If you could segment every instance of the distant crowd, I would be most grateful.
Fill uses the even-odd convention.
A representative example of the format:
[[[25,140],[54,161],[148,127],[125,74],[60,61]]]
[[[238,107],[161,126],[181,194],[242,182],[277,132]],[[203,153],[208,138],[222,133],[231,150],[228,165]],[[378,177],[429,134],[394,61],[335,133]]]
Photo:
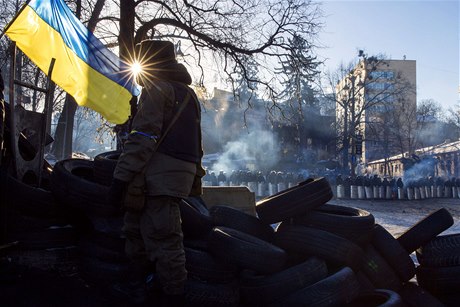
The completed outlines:
[[[246,186],[259,198],[271,195],[296,185],[306,179],[306,176],[301,172],[296,173],[292,172],[285,172],[273,170],[265,173],[261,171],[237,170],[233,170],[230,174],[226,174],[223,170],[217,173],[213,171],[207,171],[206,175],[203,178],[203,186]]]
[[[349,176],[343,179],[341,175],[336,176],[337,194],[337,198],[366,199],[406,199],[410,200],[415,199],[438,198],[460,198],[460,178],[446,178],[430,176],[417,178],[382,178],[376,175],[372,176],[358,176],[354,178]]]
[[[460,198],[460,178],[448,178],[430,176],[417,178],[395,178],[381,177],[377,175],[367,176],[358,176],[354,177],[341,175],[333,176],[322,175],[319,177],[325,177],[336,190],[334,192],[337,198],[348,199],[402,199],[413,200],[431,198]],[[317,175],[309,176],[307,172],[286,172],[273,170],[268,172],[243,170],[234,170],[229,174],[223,171],[216,172],[209,169],[203,179],[203,186],[246,186],[250,191],[254,192],[257,198],[261,198],[272,195],[294,186],[310,177],[318,177]]]

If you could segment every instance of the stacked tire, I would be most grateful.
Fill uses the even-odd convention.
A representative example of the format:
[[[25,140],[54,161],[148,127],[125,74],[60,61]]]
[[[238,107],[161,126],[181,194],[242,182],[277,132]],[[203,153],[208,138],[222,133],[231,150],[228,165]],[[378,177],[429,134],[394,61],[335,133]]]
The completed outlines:
[[[193,306],[278,306],[302,301],[314,304],[322,301],[340,305],[349,302],[359,294],[359,285],[354,273],[350,268],[343,267],[333,271],[329,270],[325,261],[315,256],[306,256],[300,260],[283,248],[276,244],[276,233],[272,224],[274,217],[271,212],[277,210],[279,200],[283,203],[284,194],[274,201],[265,202],[269,208],[264,211],[265,217],[269,216],[269,222],[265,219],[253,216],[224,204],[214,206],[208,210],[200,198],[184,200],[181,206],[186,257],[186,266],[189,273],[186,290],[186,301]],[[326,195],[313,195],[313,199],[306,191],[317,190],[306,182],[296,187],[291,188],[288,192],[303,196],[300,202],[293,204],[294,209],[285,207],[286,212],[303,212],[328,201],[331,197],[329,184],[321,178],[320,183],[326,191]],[[192,220],[198,226],[193,229]],[[341,286],[344,281],[348,287]],[[315,185],[318,180],[312,180]]]
[[[71,274],[77,258],[77,251],[76,247],[79,235],[88,225],[84,217],[74,212],[65,210],[55,199],[50,191],[27,184],[16,179],[2,169],[1,173],[2,187],[2,214],[5,222],[3,230],[5,242],[12,247],[8,254],[12,261],[21,265],[61,271]]]
[[[315,296],[314,300],[309,296],[285,297],[271,303],[275,306],[300,304],[319,306],[429,306],[443,306],[441,299],[423,287],[423,283],[414,282],[414,274],[420,275],[410,254],[428,242],[437,235],[451,226],[453,221],[447,210],[441,209],[432,213],[397,238],[393,237],[382,225],[376,224],[373,216],[367,211],[355,208],[332,205],[327,203],[329,196],[326,181],[320,179],[310,179],[290,191],[279,193],[258,203],[256,209],[262,221],[277,224],[273,243],[285,250],[289,259],[298,263],[310,258],[315,257],[325,262],[328,272],[327,277],[321,280],[324,288],[309,291],[307,287],[301,291],[308,292]],[[341,287],[333,288],[334,282],[327,283],[326,279],[342,278],[347,282],[341,282]],[[347,287],[346,292],[342,292],[345,283]]]
[[[195,197],[183,200],[180,205],[188,276],[186,287],[186,300],[190,306],[273,306],[302,304],[320,306],[357,305],[361,302],[395,302],[395,307],[405,299],[399,294],[415,273],[415,267],[406,248],[382,227],[376,224],[372,215],[364,210],[326,204],[332,197],[331,187],[323,177],[308,180],[257,203],[255,217],[224,204],[214,206],[209,210],[201,198]],[[57,162],[51,181],[57,198],[63,203],[86,214],[91,222],[93,229],[81,237],[78,245],[80,252],[80,269],[88,280],[100,285],[115,281],[126,273],[127,262],[123,252],[123,238],[121,234],[121,214],[105,204],[105,194],[107,190],[107,170],[112,169],[114,160],[102,159],[105,166],[94,167],[94,162],[75,159]]]
[[[434,265],[421,264],[417,269],[410,255],[417,250],[418,255],[427,254],[426,246],[437,236],[452,225],[453,221],[447,210],[441,209],[429,215],[397,238],[393,237],[382,225],[376,224],[372,214],[359,208],[339,206],[327,203],[333,198],[331,187],[325,178],[311,178],[288,189],[256,202],[256,217],[224,204],[218,204],[209,209],[200,197],[185,198],[180,204],[188,280],[186,286],[186,301],[189,306],[287,306],[293,305],[320,306],[423,306],[423,302],[429,302],[433,306],[442,305],[441,301],[450,299],[448,291],[437,292],[439,280],[431,281],[423,271]],[[51,179],[51,187],[54,195],[60,204],[78,211],[88,217],[91,227],[80,238],[78,245],[81,263],[80,268],[87,278],[98,284],[110,283],[124,275],[127,269],[127,262],[123,252],[124,239],[121,232],[122,213],[105,202],[105,197],[115,166],[118,152],[110,152],[98,158],[98,162],[75,159],[64,160],[56,163]],[[457,267],[457,263],[448,259],[449,268]],[[413,279],[417,272],[417,282]]]
[[[194,306],[237,306],[239,301],[238,280],[238,269],[236,265],[212,254],[208,245],[208,241],[212,232],[214,225],[210,212],[203,200],[199,197],[191,197],[181,201],[180,206],[183,232],[184,236],[184,247],[188,277],[186,285],[186,299],[189,305]]]
[[[106,198],[108,187],[95,178],[102,178],[94,170],[95,161],[80,159],[66,159],[56,163],[51,178],[52,192],[61,205],[85,215],[91,225],[80,237],[77,245],[79,254],[79,267],[82,277],[89,283],[105,288],[126,276],[128,268],[128,261],[124,252],[124,237],[122,233],[123,215],[121,210],[107,203]]]
[[[459,292],[460,286],[460,234],[451,234],[449,235],[440,235],[434,238],[424,245],[416,250],[417,259],[420,264],[417,269],[417,280],[420,285],[441,300],[446,306],[457,306],[460,298]]]

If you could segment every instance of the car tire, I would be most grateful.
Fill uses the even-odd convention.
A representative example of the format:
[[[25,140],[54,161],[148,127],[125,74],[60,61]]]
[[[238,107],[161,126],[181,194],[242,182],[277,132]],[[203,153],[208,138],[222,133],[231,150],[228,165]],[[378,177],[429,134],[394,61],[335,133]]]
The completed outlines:
[[[271,224],[283,221],[299,215],[303,215],[332,199],[333,195],[331,187],[329,183],[325,178],[321,177],[322,178],[309,179],[293,187],[261,200],[256,203],[256,210],[258,217],[266,223]]]
[[[373,231],[372,244],[393,269],[398,276],[402,282],[406,282],[415,276],[415,265],[412,259],[407,252],[395,238],[382,226],[377,224],[375,226]]]
[[[343,306],[355,299],[359,294],[360,286],[353,271],[348,267],[343,267],[343,268],[321,280],[313,284],[295,292],[279,300],[272,304],[268,304],[269,307],[282,306],[299,306],[299,302],[303,306]]]
[[[416,254],[418,262],[422,265],[428,267],[435,267],[460,266],[460,234],[452,234],[446,235],[438,236],[434,238],[429,242],[416,250]]]
[[[292,223],[319,229],[333,233],[348,239],[357,244],[363,246],[370,242],[372,235],[372,231],[375,224],[375,220],[373,215],[367,211],[357,208],[327,204],[321,206],[306,214],[292,219]]]
[[[313,255],[325,260],[329,264],[345,266],[350,266],[353,270],[358,271],[362,264],[364,253],[360,247],[347,239],[326,231],[314,228],[303,226],[285,224],[283,221],[276,230],[275,235],[274,244],[281,247],[289,253],[299,253],[305,255]]]
[[[213,228],[208,240],[208,248],[210,253],[216,256],[220,259],[223,259],[238,266],[242,269],[251,269],[260,273],[272,273],[277,272],[283,269],[285,265],[287,257],[286,252],[280,248],[268,242],[262,240],[250,235],[234,229],[226,227],[219,226]]]
[[[110,186],[113,178],[113,174],[120,155],[122,151],[111,151],[105,152],[99,154],[94,157],[94,176],[95,182],[105,186]]]
[[[52,190],[54,196],[59,200],[61,204],[80,209],[88,215],[103,216],[119,216],[123,214],[120,209],[114,207],[107,203],[106,198],[108,191],[108,187],[102,185],[94,182],[93,169],[93,161],[81,159],[68,159],[59,161],[55,164],[53,172],[51,176]]]
[[[261,275],[251,271],[246,270],[241,273],[240,282],[239,280],[241,301],[251,306],[264,306],[303,288],[313,284],[327,277],[327,267],[324,261],[315,257],[309,257],[307,260],[284,270],[270,275]]]
[[[398,242],[404,247],[409,254],[413,252],[418,248],[426,244],[431,240],[444,231],[453,225],[454,221],[452,216],[445,208],[441,208],[429,214],[421,220],[407,230],[397,238]]]
[[[224,205],[216,205],[210,208],[210,214],[214,225],[219,226],[230,227],[246,233],[268,242],[270,242],[273,240],[274,232],[273,228],[258,218],[254,216],[248,214],[232,207]]]

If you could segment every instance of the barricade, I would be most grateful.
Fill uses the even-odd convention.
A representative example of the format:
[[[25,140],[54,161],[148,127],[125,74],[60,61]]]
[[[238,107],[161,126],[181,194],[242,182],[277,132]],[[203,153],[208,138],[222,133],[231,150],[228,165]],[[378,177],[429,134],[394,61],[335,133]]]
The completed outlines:
[[[244,186],[234,187],[222,187],[214,186],[212,187],[203,187],[203,193],[202,198],[208,207],[225,204],[235,208],[243,211],[254,216],[256,215],[255,206],[255,194],[248,189],[248,188]]]
[[[388,199],[392,199],[392,190],[390,186],[386,186],[385,198]]]
[[[431,191],[431,187],[429,186],[425,186],[425,190],[426,198],[432,198]]]
[[[438,198],[442,198],[443,196],[443,187],[439,186],[437,186],[436,189],[436,197]]]
[[[419,200],[420,198],[420,191],[419,187],[415,187],[413,188],[414,192],[414,198],[415,200]]]
[[[356,187],[358,187],[358,199],[365,199],[365,190],[363,186],[360,185]]]
[[[406,199],[405,194],[404,188],[398,188],[398,199],[402,200]]]
[[[282,191],[286,189],[286,184],[283,182],[279,182],[277,185],[277,190],[278,192]]]
[[[212,186],[212,182],[210,181],[203,181],[202,184],[202,186]]]
[[[259,182],[257,186],[257,190],[256,195],[258,197],[262,197],[266,196],[268,192],[267,188],[267,184],[264,182]]]
[[[358,186],[354,185],[351,185],[350,188],[350,198],[353,199],[357,199],[358,197]]]
[[[452,191],[451,187],[447,186],[445,186],[444,189],[444,198],[452,198]]]
[[[386,190],[385,186],[380,186],[379,189],[379,198],[381,199],[385,199],[385,194]]]
[[[423,186],[421,187],[419,187],[420,193],[420,199],[424,199],[426,198],[425,187]]]
[[[345,192],[344,185],[340,184],[341,185],[337,185],[337,198],[341,199],[344,198],[345,198]]]
[[[373,195],[374,199],[378,199],[379,197],[379,186],[373,186]]]
[[[258,189],[257,184],[257,182],[251,181],[249,182],[248,183],[248,187],[251,192],[257,193]]]
[[[414,198],[414,189],[412,187],[408,187],[407,190],[407,196],[408,200],[413,200]]]
[[[365,186],[365,189],[366,199],[372,199],[374,198],[373,187],[371,186]]]
[[[269,195],[273,195],[277,193],[278,192],[277,185],[278,184],[273,183],[269,183],[268,185]]]

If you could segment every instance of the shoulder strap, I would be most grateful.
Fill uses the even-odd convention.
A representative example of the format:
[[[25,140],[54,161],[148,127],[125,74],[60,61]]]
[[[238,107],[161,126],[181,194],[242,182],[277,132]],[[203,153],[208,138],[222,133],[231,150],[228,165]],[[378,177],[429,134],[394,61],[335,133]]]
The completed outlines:
[[[160,138],[157,142],[155,148],[155,152],[159,146],[162,142],[166,136],[167,134],[175,123],[184,109],[188,102],[191,96],[190,89],[189,90],[187,86],[187,94],[179,109],[176,113],[163,133]]]
[[[162,135],[155,145],[154,150],[155,153],[161,144],[165,138],[167,134],[173,126],[177,120],[187,104],[191,96],[191,92],[192,90],[186,86],[187,92],[187,94],[179,109],[172,119]],[[145,174],[147,163],[143,169],[142,168],[141,174]]]

